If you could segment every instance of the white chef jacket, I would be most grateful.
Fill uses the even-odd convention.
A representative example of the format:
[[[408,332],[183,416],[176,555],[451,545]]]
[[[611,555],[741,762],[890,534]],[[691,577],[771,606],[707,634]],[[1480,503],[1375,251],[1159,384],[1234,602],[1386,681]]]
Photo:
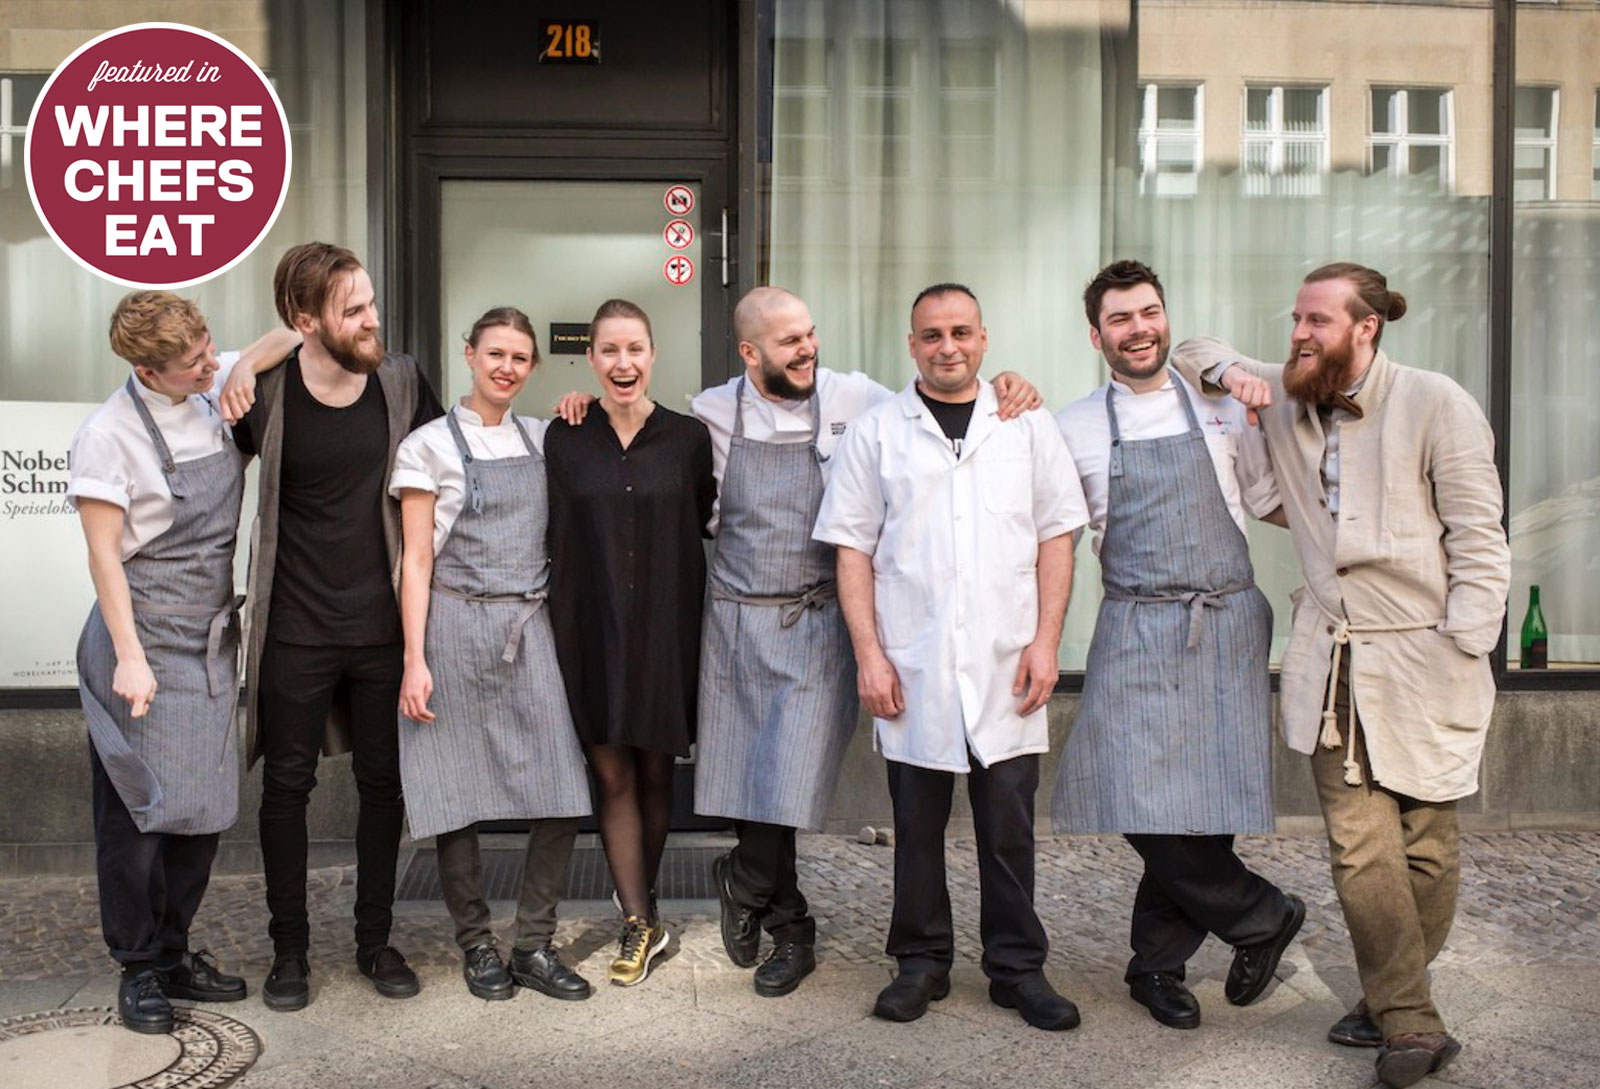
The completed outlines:
[[[76,510],[79,497],[113,503],[125,512],[120,557],[126,561],[172,526],[173,502],[158,453],[124,385],[120,385],[80,426],[70,446],[70,480],[66,501]],[[191,395],[175,405],[168,396],[149,389],[134,378],[134,391],[146,404],[176,463],[191,461],[217,453],[233,441],[218,409],[217,398],[240,353],[218,353],[219,366],[209,392]]]
[[[970,769],[968,749],[983,766],[1050,747],[1045,708],[1021,717],[1012,689],[1022,650],[1035,638],[1038,616],[1037,552],[1039,543],[1080,528],[1088,519],[1078,472],[1052,418],[1040,409],[1008,422],[1000,422],[993,387],[983,380],[959,459],[913,384],[853,423],[837,455],[813,537],[871,555],[879,639],[899,678],[905,709],[896,719],[874,719],[875,744],[889,760],[962,774]]]
[[[835,372],[821,367],[816,370],[816,396],[798,400],[770,401],[747,380],[742,400],[744,436],[753,441],[782,444],[810,442],[813,404],[820,405],[822,415],[816,441],[825,482],[831,474],[832,460],[851,422],[870,409],[893,396],[892,392],[864,374]],[[706,424],[712,438],[715,477],[720,491],[735,421],[737,388],[741,377],[737,376],[722,384],[705,390],[692,399],[691,413]],[[710,524],[711,533],[716,533],[720,511],[720,498]]]
[[[1055,418],[1080,475],[1087,503],[1094,551],[1098,554],[1105,527],[1109,479],[1110,431],[1106,405],[1106,388],[1113,390],[1122,438],[1128,442],[1183,434],[1190,426],[1173,382],[1183,383],[1200,425],[1227,510],[1242,532],[1246,529],[1246,511],[1260,518],[1281,505],[1262,433],[1248,424],[1245,407],[1233,399],[1217,400],[1206,397],[1169,369],[1168,380],[1156,391],[1140,394],[1116,379],[1064,408]]]
[[[398,447],[388,492],[398,501],[404,488],[435,493],[433,549],[437,555],[465,504],[466,471],[445,417],[439,417],[411,432]],[[450,409],[474,458],[487,461],[526,455],[527,451],[508,411],[497,426],[485,426],[481,415],[459,403]],[[541,455],[548,421],[530,417],[518,417],[532,444]]]

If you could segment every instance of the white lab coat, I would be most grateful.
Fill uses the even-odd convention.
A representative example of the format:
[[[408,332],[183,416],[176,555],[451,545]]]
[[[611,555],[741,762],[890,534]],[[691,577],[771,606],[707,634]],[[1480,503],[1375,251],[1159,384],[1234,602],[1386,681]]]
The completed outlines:
[[[1036,409],[1003,424],[991,384],[983,380],[959,459],[912,384],[853,423],[836,457],[813,537],[871,555],[879,639],[899,678],[906,709],[895,719],[874,719],[875,744],[889,760],[940,770],[967,772],[969,748],[983,766],[1049,748],[1045,709],[1022,717],[1012,689],[1022,650],[1035,638],[1038,615],[1037,551],[1040,542],[1077,530],[1088,521],[1077,470],[1050,414]]]

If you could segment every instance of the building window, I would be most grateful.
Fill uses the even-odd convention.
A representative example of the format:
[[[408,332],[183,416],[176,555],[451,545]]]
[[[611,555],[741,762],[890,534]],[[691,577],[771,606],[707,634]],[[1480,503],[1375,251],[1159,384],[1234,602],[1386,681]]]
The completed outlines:
[[[1592,199],[1600,200],[1600,89],[1596,89],[1595,98],[1594,129],[1593,139],[1592,168]]]
[[[1515,94],[1513,199],[1519,201],[1553,200],[1555,196],[1556,144],[1559,98],[1557,89],[1546,87],[1517,87]]]
[[[1139,132],[1141,167],[1139,193],[1146,196],[1191,197],[1196,194],[1203,155],[1203,87],[1197,85],[1177,86],[1146,84],[1141,88],[1142,104]]]
[[[941,158],[950,179],[991,180],[995,176],[999,122],[1000,45],[997,40],[985,38],[964,40],[946,38],[939,43],[940,124]]]
[[[1368,143],[1368,174],[1388,175],[1397,180],[1410,177],[1422,179],[1439,191],[1450,192],[1453,186],[1453,96],[1449,90],[1423,88],[1373,87],[1370,93],[1370,131]]]
[[[1316,196],[1322,194],[1329,161],[1329,136],[1326,87],[1263,86],[1246,88],[1242,163],[1245,196]]]
[[[855,43],[854,124],[857,174],[874,179],[907,177],[911,174],[917,50],[915,41],[885,37]]]
[[[23,155],[27,124],[35,102],[47,79],[47,73],[0,75],[0,190],[24,187]]]
[[[783,173],[799,179],[817,179],[831,174],[829,73],[833,51],[827,41],[801,38],[775,42],[774,61],[776,76],[773,109],[774,148],[784,154]]]

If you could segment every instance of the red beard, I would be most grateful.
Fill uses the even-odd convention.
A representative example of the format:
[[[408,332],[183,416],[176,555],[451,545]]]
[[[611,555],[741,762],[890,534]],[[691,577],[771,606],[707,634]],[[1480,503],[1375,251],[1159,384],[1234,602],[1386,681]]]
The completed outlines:
[[[1303,403],[1320,405],[1333,403],[1352,385],[1355,359],[1353,337],[1348,334],[1341,344],[1333,348],[1321,349],[1312,367],[1297,357],[1301,346],[1295,343],[1282,375],[1285,389],[1290,396]]]
[[[320,341],[331,357],[344,369],[355,374],[370,374],[376,371],[382,362],[385,353],[382,341],[376,334],[366,338],[332,339],[326,331],[320,331],[318,335]]]

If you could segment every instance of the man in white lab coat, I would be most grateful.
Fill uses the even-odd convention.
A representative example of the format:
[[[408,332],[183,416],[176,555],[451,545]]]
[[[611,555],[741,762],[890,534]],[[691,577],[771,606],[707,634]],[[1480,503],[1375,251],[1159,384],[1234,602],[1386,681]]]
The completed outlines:
[[[954,934],[944,866],[944,838],[956,774],[966,775],[977,841],[982,903],[980,926],[991,999],[1040,1029],[1070,1029],[1080,1022],[1076,1006],[1056,993],[1042,972],[1048,941],[1034,909],[1034,796],[1048,736],[1045,706],[1057,676],[1057,650],[1071,583],[1072,532],[1088,521],[1077,471],[1050,415],[1033,410],[1006,424],[998,421],[993,387],[978,376],[988,341],[977,299],[965,286],[947,283],[927,287],[913,303],[909,345],[919,376],[900,393],[860,418],[846,435],[827,488],[813,536],[838,548],[838,594],[856,655],[860,700],[874,717],[875,744],[885,754],[895,821],[895,900],[886,951],[900,962],[897,977],[879,996],[873,1013],[886,1020],[911,1021],[948,993]]]

